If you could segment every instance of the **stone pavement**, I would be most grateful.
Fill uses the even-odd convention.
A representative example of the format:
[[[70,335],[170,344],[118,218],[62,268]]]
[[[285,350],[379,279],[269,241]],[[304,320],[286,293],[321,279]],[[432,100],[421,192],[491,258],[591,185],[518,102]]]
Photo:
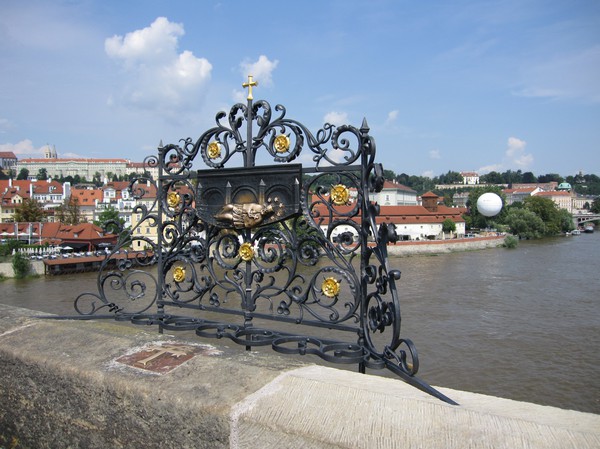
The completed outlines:
[[[462,405],[450,406],[398,380],[361,374],[308,364],[310,358],[284,357],[267,350],[249,352],[224,340],[201,340],[190,332],[159,335],[155,329],[108,321],[56,321],[35,319],[37,312],[0,305],[0,448],[156,448],[432,448],[600,448],[600,416],[441,388],[442,392]]]

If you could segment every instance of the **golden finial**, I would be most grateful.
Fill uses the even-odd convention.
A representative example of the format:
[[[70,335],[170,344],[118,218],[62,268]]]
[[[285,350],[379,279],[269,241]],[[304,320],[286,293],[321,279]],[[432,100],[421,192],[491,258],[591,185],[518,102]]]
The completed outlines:
[[[243,88],[248,88],[248,93],[247,100],[251,100],[253,99],[252,92],[252,87],[257,86],[258,86],[258,81],[253,81],[253,77],[252,75],[248,75],[248,82],[246,82],[242,84]]]

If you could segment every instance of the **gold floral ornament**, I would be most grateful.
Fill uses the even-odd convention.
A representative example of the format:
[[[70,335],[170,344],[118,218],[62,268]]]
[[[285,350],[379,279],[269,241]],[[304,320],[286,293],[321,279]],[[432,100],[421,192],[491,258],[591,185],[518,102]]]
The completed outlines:
[[[246,242],[241,245],[238,253],[240,257],[242,260],[247,262],[252,260],[254,256],[254,250],[252,246],[249,242]]]
[[[274,147],[277,153],[284,153],[288,151],[290,147],[290,139],[287,135],[281,134],[275,138],[274,143]]]
[[[215,159],[220,157],[221,155],[221,146],[218,142],[214,141],[208,145],[207,154],[210,160]]]
[[[329,298],[333,298],[339,295],[340,291],[340,285],[339,281],[332,277],[328,277],[323,281],[321,289],[323,294]]]
[[[167,196],[167,203],[169,207],[174,208],[178,206],[180,204],[181,200],[179,193],[175,192],[170,192]]]
[[[185,279],[186,273],[185,268],[181,267],[182,266],[178,266],[174,268],[173,274],[173,278],[175,282],[180,283],[184,281]]]
[[[344,205],[348,203],[350,198],[350,193],[348,188],[341,184],[339,184],[332,187],[330,195],[331,201],[336,205]]]

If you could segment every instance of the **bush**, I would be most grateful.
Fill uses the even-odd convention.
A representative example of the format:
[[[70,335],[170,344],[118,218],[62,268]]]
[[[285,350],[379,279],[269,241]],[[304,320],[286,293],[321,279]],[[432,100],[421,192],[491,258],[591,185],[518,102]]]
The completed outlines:
[[[29,274],[31,270],[31,266],[29,261],[26,257],[19,253],[17,253],[13,256],[12,265],[13,269],[15,278],[20,279],[25,277]]]
[[[507,235],[504,240],[503,247],[513,249],[511,248],[515,248],[518,244],[518,239],[517,237],[512,235]]]

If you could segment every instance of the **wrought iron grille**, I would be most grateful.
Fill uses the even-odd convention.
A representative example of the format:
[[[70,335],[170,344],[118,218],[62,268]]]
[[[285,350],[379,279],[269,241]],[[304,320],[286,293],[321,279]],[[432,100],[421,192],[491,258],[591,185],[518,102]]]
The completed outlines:
[[[158,169],[158,179],[133,179],[129,190],[139,203],[133,211],[135,225],[128,231],[119,228],[120,240],[104,260],[98,276],[97,292],[83,293],[75,299],[75,308],[82,318],[112,317],[138,324],[156,324],[160,330],[194,330],[200,337],[227,338],[248,348],[269,345],[277,352],[288,354],[312,354],[332,363],[357,364],[360,371],[387,368],[405,381],[449,403],[454,402],[416,376],[419,366],[416,348],[410,340],[400,336],[401,316],[397,285],[401,272],[389,266],[387,243],[397,239],[394,227],[378,221],[379,206],[369,199],[369,192],[381,191],[384,181],[382,165],[375,162],[376,146],[365,119],[361,127],[325,125],[313,135],[305,125],[286,116],[286,109],[278,104],[273,111],[267,100],[253,101],[251,88],[256,84],[249,77],[247,104],[235,104],[228,113],[218,112],[215,125],[195,140],[183,139],[178,144],[160,145],[157,156],[146,157],[146,166]],[[257,158],[270,161],[270,165],[256,165]],[[109,228],[119,223],[106,223]]]

